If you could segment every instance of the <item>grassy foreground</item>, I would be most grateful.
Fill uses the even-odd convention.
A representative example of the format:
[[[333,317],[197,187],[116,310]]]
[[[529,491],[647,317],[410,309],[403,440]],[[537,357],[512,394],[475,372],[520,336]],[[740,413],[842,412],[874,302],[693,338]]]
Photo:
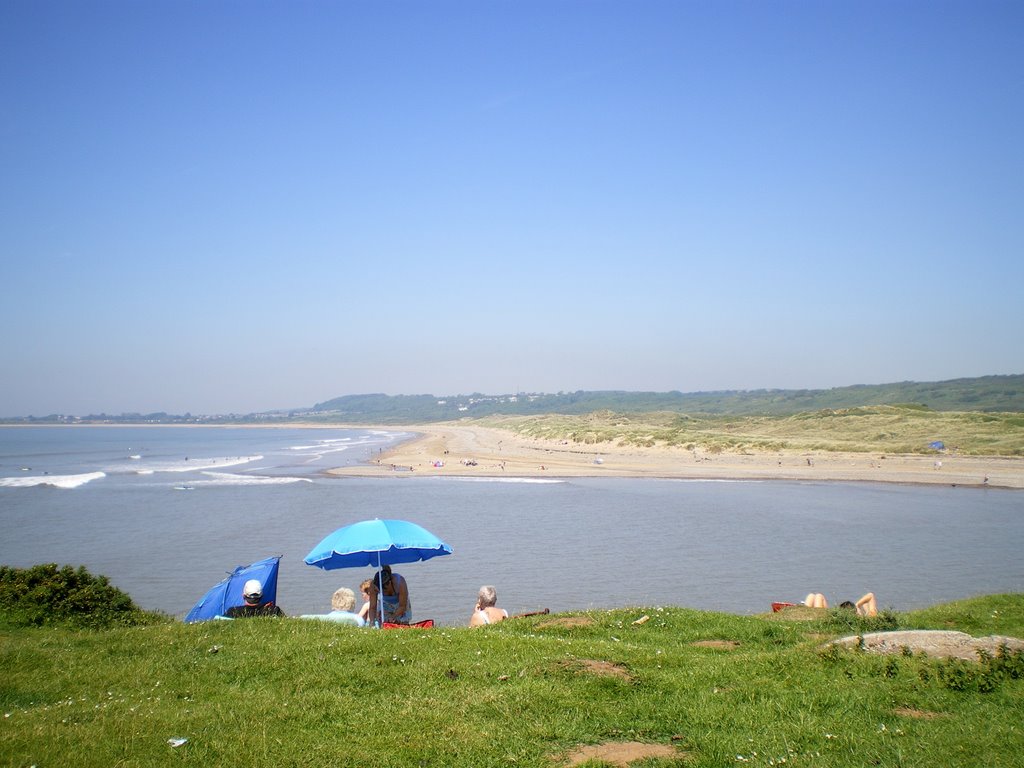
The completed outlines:
[[[631,763],[640,766],[977,766],[1024,766],[1024,689],[1020,656],[1007,665],[944,662],[913,656],[887,657],[822,648],[824,640],[846,634],[892,628],[960,629],[972,634],[1024,636],[1024,594],[991,596],[866,621],[834,611],[814,620],[738,616],[667,607],[531,617],[480,629],[371,631],[293,619],[259,619],[186,625],[175,622],[104,630],[0,629],[0,764],[14,766],[441,766],[568,765],[583,745],[641,741],[670,751]],[[597,757],[587,765],[614,765]]]

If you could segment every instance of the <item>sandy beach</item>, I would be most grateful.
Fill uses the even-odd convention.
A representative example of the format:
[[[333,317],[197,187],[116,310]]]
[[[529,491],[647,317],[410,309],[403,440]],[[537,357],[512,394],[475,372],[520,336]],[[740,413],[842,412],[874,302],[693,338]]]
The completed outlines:
[[[474,425],[433,424],[402,427],[419,435],[361,465],[330,470],[330,474],[375,477],[441,476],[464,477],[632,477],[696,479],[756,479],[888,482],[1024,489],[1024,457],[981,457],[944,454],[923,456],[870,453],[798,452],[726,453],[713,454],[668,447],[623,447],[608,443],[589,445],[523,438],[513,432]]]

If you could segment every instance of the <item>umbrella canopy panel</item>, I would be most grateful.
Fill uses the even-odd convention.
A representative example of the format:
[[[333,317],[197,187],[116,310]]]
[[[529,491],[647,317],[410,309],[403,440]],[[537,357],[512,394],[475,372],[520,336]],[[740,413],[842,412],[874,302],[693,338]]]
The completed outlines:
[[[427,560],[439,556],[451,554],[453,550],[445,542],[417,524],[401,520],[387,519],[377,519],[359,522],[340,528],[323,539],[304,559],[304,563],[326,569],[389,565]]]

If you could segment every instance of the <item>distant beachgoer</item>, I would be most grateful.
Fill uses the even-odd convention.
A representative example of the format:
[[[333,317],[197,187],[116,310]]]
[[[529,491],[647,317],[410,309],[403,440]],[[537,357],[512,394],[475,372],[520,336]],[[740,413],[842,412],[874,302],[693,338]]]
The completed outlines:
[[[304,615],[299,617],[306,619],[315,619],[358,626],[365,626],[366,622],[358,614],[353,612],[355,605],[355,595],[351,589],[343,587],[335,591],[332,597],[332,611],[326,614]]]
[[[371,581],[369,596],[368,620],[372,623],[380,621],[380,606],[378,602],[378,597],[383,602],[383,619],[385,623],[396,623],[407,624],[411,623],[412,614],[407,582],[400,574],[392,573],[390,565],[385,565]]]
[[[496,591],[493,586],[485,585],[480,588],[477,602],[469,622],[469,627],[477,627],[497,623],[509,617],[507,611],[496,608]]]
[[[250,579],[244,584],[243,593],[244,605],[229,607],[225,615],[229,618],[238,618],[272,616],[277,617],[284,616],[283,611],[271,601],[262,602],[262,585],[257,579]]]

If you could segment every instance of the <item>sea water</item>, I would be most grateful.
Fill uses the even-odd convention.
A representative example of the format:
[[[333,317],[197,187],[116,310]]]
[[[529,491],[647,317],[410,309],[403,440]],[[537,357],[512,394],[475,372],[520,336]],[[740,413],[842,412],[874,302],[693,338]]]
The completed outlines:
[[[394,568],[408,578],[415,619],[432,618],[442,624],[465,624],[481,584],[493,584],[509,612],[674,605],[739,613],[763,613],[774,600],[798,601],[810,591],[824,592],[834,604],[874,590],[881,606],[907,610],[980,594],[1024,591],[1024,493],[999,489],[860,483],[653,480],[612,478],[542,479],[417,477],[414,472],[383,478],[331,477],[326,469],[370,460],[411,433],[363,429],[77,426],[0,428],[0,563],[20,567],[49,562],[79,566],[106,576],[144,608],[182,617],[205,592],[236,566],[281,554],[278,601],[289,614],[326,612],[337,586],[357,587],[372,569],[323,570],[303,564],[303,558],[326,534],[348,523],[376,517],[410,519],[451,544],[455,554]]]

